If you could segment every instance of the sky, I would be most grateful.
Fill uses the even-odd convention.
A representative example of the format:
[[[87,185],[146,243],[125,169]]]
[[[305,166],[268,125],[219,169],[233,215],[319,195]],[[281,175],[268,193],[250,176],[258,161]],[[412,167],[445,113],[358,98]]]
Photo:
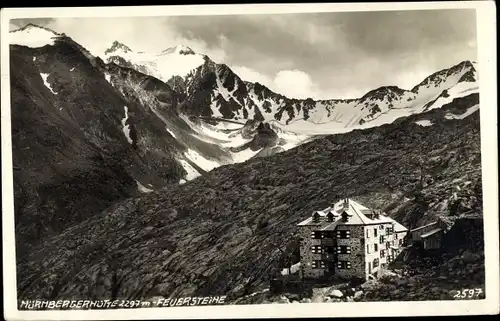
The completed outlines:
[[[198,53],[205,54],[218,63],[225,63],[244,80],[262,83],[277,92],[293,98],[309,98],[320,99],[360,97],[370,90],[383,86],[398,86],[405,89],[410,89],[435,71],[450,67],[464,60],[477,60],[476,18],[474,9],[444,9],[436,10],[402,11],[337,12],[291,14],[143,17],[105,18],[47,18],[10,20],[11,31],[31,22],[68,35],[95,54],[100,55],[116,40],[125,44],[135,51],[158,52],[166,48],[179,44],[187,45]]]

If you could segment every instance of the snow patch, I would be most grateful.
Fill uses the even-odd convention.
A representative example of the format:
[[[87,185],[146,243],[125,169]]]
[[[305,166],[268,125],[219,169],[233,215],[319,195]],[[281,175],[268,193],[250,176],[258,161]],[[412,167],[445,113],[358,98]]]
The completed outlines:
[[[231,155],[235,163],[241,163],[246,161],[253,157],[257,154],[262,150],[262,148],[256,151],[254,151],[249,148],[239,152],[231,152]]]
[[[423,127],[433,126],[432,125],[434,124],[429,120],[419,120],[414,123]]]
[[[197,152],[191,149],[188,149],[188,151],[184,153],[185,157],[186,157],[191,161],[196,164],[204,170],[209,171],[215,168],[220,166],[220,164],[214,161],[208,159],[204,157]]]
[[[36,57],[34,55],[33,57],[33,62],[37,61],[36,60]]]
[[[43,80],[45,86],[55,95],[59,94],[53,90],[50,84],[47,80],[49,76],[49,74],[45,73],[40,73],[41,76]]]
[[[199,176],[201,176],[201,174],[189,164],[186,160],[180,159],[179,161],[187,173],[186,177],[184,179],[188,181],[193,179]]]
[[[74,71],[75,67],[72,67],[70,70],[70,72]]]
[[[153,190],[146,187],[139,182],[140,181],[135,180],[137,184],[138,190],[142,193],[149,193],[153,191]]]
[[[447,113],[444,117],[449,120],[456,119],[463,119],[467,117],[478,110],[479,110],[479,104],[476,105],[469,108],[468,108],[466,112],[460,115],[452,114],[454,113]]]
[[[179,184],[181,185],[186,183],[187,181],[183,179],[180,179]]]
[[[176,136],[170,129],[166,128],[167,132],[174,138],[178,138]]]
[[[111,81],[111,75],[107,73],[104,73],[105,77],[105,79],[108,83],[112,84]]]
[[[127,140],[131,145],[133,142],[133,141],[130,136],[130,129],[128,124],[126,124],[126,123],[128,119],[128,107],[126,106],[124,106],[125,117],[121,120],[122,125],[122,129],[124,134],[127,139]]]

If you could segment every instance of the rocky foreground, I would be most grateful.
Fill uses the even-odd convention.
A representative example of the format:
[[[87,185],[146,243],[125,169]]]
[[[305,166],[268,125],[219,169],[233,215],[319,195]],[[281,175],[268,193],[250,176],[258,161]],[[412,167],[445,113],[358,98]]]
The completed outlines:
[[[473,299],[485,299],[484,276],[484,251],[474,252],[468,250],[464,251],[459,255],[446,254],[439,258],[422,258],[407,265],[405,269],[385,270],[380,271],[376,279],[357,285],[348,282],[344,283],[340,282],[330,286],[313,288],[309,291],[297,293],[284,292],[280,294],[273,294],[269,291],[262,291],[234,300],[232,304],[298,303],[325,303],[348,302],[377,301],[409,301]],[[462,290],[475,290],[474,293],[467,291],[463,298]]]

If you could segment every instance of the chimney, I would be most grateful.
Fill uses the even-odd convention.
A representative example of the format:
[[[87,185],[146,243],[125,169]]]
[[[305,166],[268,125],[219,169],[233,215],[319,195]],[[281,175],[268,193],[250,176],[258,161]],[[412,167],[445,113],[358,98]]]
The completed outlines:
[[[344,211],[341,215],[342,220],[343,222],[347,222],[348,220],[348,214]]]
[[[349,206],[349,199],[345,198],[343,202],[343,207],[344,211],[348,210]]]
[[[379,210],[375,210],[374,213],[374,217],[375,219],[379,219],[380,217],[380,211]]]

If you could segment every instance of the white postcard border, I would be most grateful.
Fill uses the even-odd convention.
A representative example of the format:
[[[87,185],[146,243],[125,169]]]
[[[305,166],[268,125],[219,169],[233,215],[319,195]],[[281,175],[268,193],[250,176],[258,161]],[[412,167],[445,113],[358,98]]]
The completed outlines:
[[[1,85],[2,195],[4,299],[4,318],[11,320],[40,320],[63,319],[67,320],[126,319],[146,319],[157,318],[180,319],[316,317],[413,316],[495,314],[499,313],[499,289],[498,172],[497,144],[496,61],[495,4],[491,1],[445,1],[439,2],[388,3],[296,4],[214,5],[120,7],[42,8],[1,9]],[[466,9],[477,9],[477,32],[480,96],[481,139],[485,245],[485,285],[486,299],[466,301],[422,301],[319,303],[278,305],[274,304],[182,307],[79,311],[17,311],[17,302],[14,225],[10,106],[9,43],[9,19],[51,17],[99,17],[244,14],[264,14],[342,11],[384,11],[435,9]]]

